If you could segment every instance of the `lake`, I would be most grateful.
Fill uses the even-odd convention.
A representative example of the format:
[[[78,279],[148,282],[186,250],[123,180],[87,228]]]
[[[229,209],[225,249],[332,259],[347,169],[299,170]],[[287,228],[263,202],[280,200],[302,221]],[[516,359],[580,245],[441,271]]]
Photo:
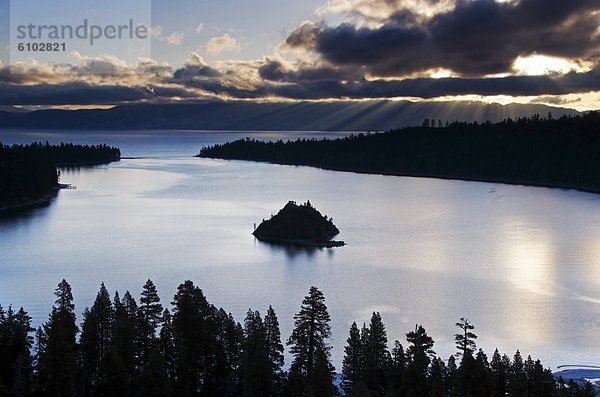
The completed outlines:
[[[0,131],[2,143],[41,141],[85,143],[106,143],[120,146],[125,160],[105,166],[62,170],[62,182],[74,184],[78,189],[61,191],[51,205],[14,218],[0,220],[0,304],[25,307],[37,325],[46,320],[54,299],[53,290],[63,277],[72,285],[79,321],[86,305],[91,305],[102,281],[111,292],[130,290],[137,299],[147,277],[157,285],[163,304],[169,304],[180,282],[189,279],[202,288],[210,302],[231,312],[241,322],[248,308],[264,312],[271,303],[279,316],[283,339],[290,335],[294,316],[312,284],[323,290],[332,319],[334,364],[339,371],[350,324],[368,322],[373,311],[381,312],[391,344],[395,338],[406,344],[404,334],[422,323],[436,343],[434,350],[444,358],[455,352],[453,338],[459,317],[467,317],[476,326],[477,344],[491,357],[495,347],[512,357],[517,348],[554,369],[558,364],[598,364],[600,354],[600,196],[583,192],[497,184],[358,174],[299,167],[193,158],[202,146],[247,136],[268,139],[345,135],[324,133],[140,131],[70,132],[36,131],[26,132]],[[347,247],[317,250],[290,250],[261,243],[252,236],[253,225],[277,212],[288,200],[309,201],[324,214],[333,218]]]

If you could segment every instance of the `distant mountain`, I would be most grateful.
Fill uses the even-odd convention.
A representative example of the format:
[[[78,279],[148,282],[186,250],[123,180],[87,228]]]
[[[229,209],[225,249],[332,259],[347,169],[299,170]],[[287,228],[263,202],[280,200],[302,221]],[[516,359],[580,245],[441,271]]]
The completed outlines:
[[[547,115],[550,111],[555,116],[578,114],[576,110],[533,104],[517,104],[503,105],[478,102],[420,102],[398,101],[373,101],[299,102],[289,103],[281,102],[214,101],[179,104],[136,104],[117,106],[110,109],[62,110],[40,110],[24,113],[0,111],[0,128],[71,129],[151,129],[281,131],[379,131],[408,126],[421,125],[426,118],[438,121],[497,121],[536,114]]]
[[[12,112],[25,113],[30,111],[28,110],[13,106],[9,106],[1,105],[0,107],[0,111],[7,112]]]

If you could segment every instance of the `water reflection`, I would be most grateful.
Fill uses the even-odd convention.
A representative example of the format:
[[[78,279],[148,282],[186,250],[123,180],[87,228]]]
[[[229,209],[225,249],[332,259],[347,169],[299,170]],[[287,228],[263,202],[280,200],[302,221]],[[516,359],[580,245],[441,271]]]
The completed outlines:
[[[280,253],[281,252],[285,254],[287,258],[293,260],[302,258],[309,259],[315,256],[315,254],[327,251],[331,257],[333,254],[333,249],[329,249],[314,247],[295,246],[291,245],[278,244],[263,242],[254,237],[255,244],[261,245],[265,248],[269,249],[276,253]]]
[[[555,262],[554,244],[548,232],[522,220],[507,219],[501,227],[501,237],[499,251],[507,271],[508,278],[519,288],[539,294],[550,296],[554,295],[556,291],[556,285],[552,269]]]
[[[40,215],[49,207],[52,206],[59,192],[54,192],[49,199],[37,203],[31,207],[26,209],[20,209],[3,213],[0,213],[0,225],[13,225],[27,221],[29,218]]]

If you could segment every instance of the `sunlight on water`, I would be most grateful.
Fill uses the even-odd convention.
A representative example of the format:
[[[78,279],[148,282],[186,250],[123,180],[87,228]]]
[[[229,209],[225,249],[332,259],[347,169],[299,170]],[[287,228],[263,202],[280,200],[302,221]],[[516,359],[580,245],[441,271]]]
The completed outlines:
[[[553,253],[553,244],[545,230],[536,230],[532,226],[525,223],[513,220],[505,225],[503,233],[505,237],[500,247],[508,274],[509,279],[518,287],[535,293],[551,296],[555,294],[557,286],[553,281],[552,264],[556,262]]]

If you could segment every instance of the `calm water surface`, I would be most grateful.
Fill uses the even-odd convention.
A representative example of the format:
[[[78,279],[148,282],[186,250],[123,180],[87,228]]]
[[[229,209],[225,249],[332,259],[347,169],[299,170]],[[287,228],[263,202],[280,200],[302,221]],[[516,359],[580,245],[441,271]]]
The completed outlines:
[[[390,341],[403,338],[417,323],[423,324],[436,341],[435,351],[445,357],[453,352],[454,322],[466,316],[476,325],[477,343],[491,356],[495,347],[512,356],[517,348],[553,367],[560,364],[599,364],[600,354],[600,196],[573,191],[442,180],[354,174],[298,167],[192,158],[201,146],[249,135],[244,133],[188,132],[97,132],[73,133],[41,132],[21,133],[0,131],[0,140],[6,143],[40,140],[118,144],[128,159],[107,166],[62,171],[62,181],[76,185],[76,190],[62,190],[51,205],[17,218],[0,220],[0,303],[26,307],[37,325],[48,317],[55,286],[64,277],[72,284],[79,320],[85,305],[91,305],[102,281],[111,292],[130,290],[137,297],[145,280],[150,277],[157,285],[164,304],[170,302],[178,284],[189,278],[202,288],[211,303],[231,311],[239,322],[250,307],[263,313],[271,303],[278,314],[284,339],[290,335],[294,314],[312,284],[324,291],[332,319],[334,365],[339,368],[350,323],[368,321],[373,310],[381,312]],[[251,236],[252,227],[291,200],[309,200],[323,213],[333,217],[347,246],[333,249],[292,251],[260,243]],[[254,133],[255,138],[272,139],[289,136],[282,133]],[[293,137],[325,135],[320,133],[293,133]]]

